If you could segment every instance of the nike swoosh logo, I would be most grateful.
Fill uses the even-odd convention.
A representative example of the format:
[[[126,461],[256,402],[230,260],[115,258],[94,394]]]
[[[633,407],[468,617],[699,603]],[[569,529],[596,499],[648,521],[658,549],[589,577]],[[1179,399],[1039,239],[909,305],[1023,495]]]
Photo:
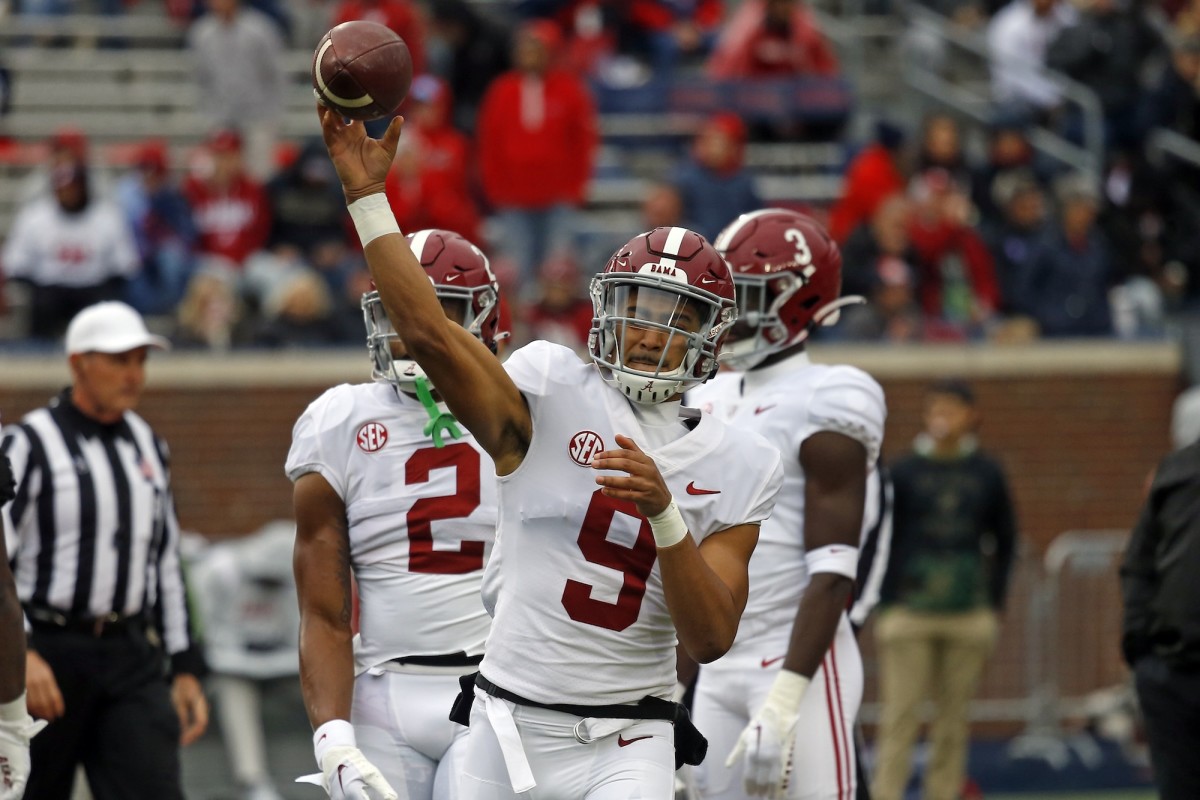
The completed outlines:
[[[620,733],[618,739],[618,747],[625,747],[633,743],[646,739],[652,738],[652,735],[645,735],[626,740]]]
[[[780,656],[775,658],[767,659],[765,658],[761,660],[761,665],[763,669],[768,668],[772,665],[784,659],[786,656]]]
[[[774,404],[766,406],[760,406],[756,407],[754,412],[756,416],[757,415],[762,413],[776,406]]]
[[[714,490],[702,489],[695,487],[694,481],[688,484],[685,491],[690,495],[708,495],[720,493],[720,490]]]
[[[448,282],[456,280],[460,275],[457,273],[450,273],[445,276],[445,280]]]

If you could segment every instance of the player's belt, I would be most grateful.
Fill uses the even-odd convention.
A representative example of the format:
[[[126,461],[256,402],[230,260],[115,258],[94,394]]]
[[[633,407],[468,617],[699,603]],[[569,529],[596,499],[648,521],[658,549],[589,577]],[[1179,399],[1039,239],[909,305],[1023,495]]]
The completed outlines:
[[[527,699],[496,685],[479,673],[460,676],[459,681],[461,690],[452,707],[449,719],[462,725],[469,726],[471,709],[475,698],[474,689],[477,687],[489,696],[514,703],[592,719],[610,719],[663,720],[673,722],[674,728],[676,770],[684,764],[699,765],[706,755],[708,742],[691,721],[687,708],[681,704],[647,695],[635,705],[618,704],[597,706],[566,704],[547,704]]]
[[[568,704],[547,704],[525,698],[498,686],[480,674],[476,674],[474,683],[487,694],[521,705],[535,707],[586,718],[656,720],[674,721],[676,716],[675,704],[667,700],[646,695],[636,705],[618,704],[595,706]]]
[[[434,655],[415,655],[392,659],[388,662],[404,666],[453,667],[479,666],[483,658],[482,654],[470,656],[463,651],[459,651],[454,653]]]

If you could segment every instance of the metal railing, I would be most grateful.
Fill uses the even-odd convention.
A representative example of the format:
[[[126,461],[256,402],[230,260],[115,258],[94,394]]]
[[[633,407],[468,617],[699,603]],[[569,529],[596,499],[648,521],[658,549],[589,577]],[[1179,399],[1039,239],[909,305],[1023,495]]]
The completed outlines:
[[[1146,154],[1153,164],[1161,168],[1168,166],[1167,161],[1168,157],[1183,162],[1192,167],[1200,168],[1200,143],[1191,138],[1172,130],[1164,128],[1156,128],[1148,135],[1146,145]]]
[[[1062,74],[1042,67],[1037,71],[1040,76],[1050,78],[1056,85],[1064,101],[1078,109],[1082,123],[1082,144],[1077,144],[1048,128],[1036,127],[1029,132],[1030,143],[1035,149],[1075,170],[1085,173],[1099,186],[1104,159],[1104,127],[1102,106],[1094,91]],[[984,125],[991,122],[992,105],[989,84],[984,90],[954,82],[917,58],[903,58],[903,71],[907,86],[927,99],[952,109]],[[944,16],[909,0],[900,0],[899,6],[913,33],[930,37],[948,50],[954,49],[971,57],[978,68],[986,72],[990,67],[989,50],[985,37],[977,32],[963,29]]]

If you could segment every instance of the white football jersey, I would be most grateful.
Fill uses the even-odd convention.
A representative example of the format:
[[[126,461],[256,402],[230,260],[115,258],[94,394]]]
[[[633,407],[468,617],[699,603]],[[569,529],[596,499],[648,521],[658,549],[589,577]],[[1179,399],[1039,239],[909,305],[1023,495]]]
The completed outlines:
[[[335,386],[313,402],[297,421],[285,467],[292,481],[309,472],[321,474],[344,501],[349,529],[351,565],[358,585],[360,634],[355,649],[359,672],[398,657],[466,652],[469,656],[482,653],[490,621],[480,599],[481,580],[494,538],[496,519],[495,465],[464,427],[462,439],[447,439],[440,449],[422,432],[429,419],[421,403],[384,383]]]
[[[486,677],[503,688],[537,702],[591,705],[635,703],[645,695],[669,697],[675,681],[675,631],[666,605],[651,528],[631,502],[603,496],[590,463],[598,452],[616,447],[615,435],[627,435],[644,448],[644,436],[628,399],[605,383],[596,367],[562,346],[537,341],[513,353],[504,366],[527,400],[533,420],[533,438],[520,468],[499,478],[500,510],[496,556],[487,583],[495,618],[481,670]],[[662,447],[649,449],[695,540],[740,524],[760,522],[768,517],[783,478],[778,451],[760,437],[734,431],[710,415],[701,415],[695,427]]]
[[[805,478],[798,459],[802,442],[817,431],[833,431],[850,437],[865,445],[869,467],[873,471],[882,442],[886,408],[882,388],[869,374],[850,366],[812,364],[804,352],[753,373],[725,372],[688,393],[687,403],[713,414],[734,427],[759,433],[776,447],[783,456],[784,483],[771,518],[762,525],[759,541],[750,564],[750,595],[734,646],[725,658],[759,655],[759,651],[784,653],[801,595],[808,582],[803,530]],[[869,525],[878,501],[868,497],[866,505],[873,513],[864,515],[864,526]]]

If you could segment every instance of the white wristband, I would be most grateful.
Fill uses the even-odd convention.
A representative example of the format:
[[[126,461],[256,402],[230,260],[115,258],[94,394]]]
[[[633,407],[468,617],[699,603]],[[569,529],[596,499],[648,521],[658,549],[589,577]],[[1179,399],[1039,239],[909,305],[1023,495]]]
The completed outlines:
[[[324,769],[322,761],[324,755],[330,748],[342,746],[357,747],[355,733],[351,723],[341,719],[333,719],[323,724],[314,731],[313,737],[315,757],[319,768]]]
[[[810,679],[798,673],[782,668],[777,674],[764,704],[785,711],[790,714],[797,713],[802,699],[811,681]]]
[[[0,722],[25,722],[28,718],[26,699],[26,693],[22,692],[18,697],[11,701],[4,703],[0,703]]]
[[[846,545],[829,545],[807,552],[805,558],[808,571],[810,575],[823,572],[839,574],[852,580],[857,578],[859,551],[857,547]]]
[[[347,207],[361,242],[364,248],[373,240],[389,233],[402,233],[384,193],[375,193],[356,200]]]
[[[647,519],[650,525],[658,548],[667,548],[679,543],[688,533],[687,527],[673,498],[662,512]]]

